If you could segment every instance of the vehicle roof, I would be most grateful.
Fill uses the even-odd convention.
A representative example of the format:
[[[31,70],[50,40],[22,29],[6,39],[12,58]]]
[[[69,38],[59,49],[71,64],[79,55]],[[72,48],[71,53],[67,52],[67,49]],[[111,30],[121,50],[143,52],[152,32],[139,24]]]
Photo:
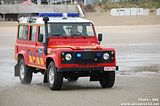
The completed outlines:
[[[52,23],[78,23],[78,22],[82,23],[85,22],[83,23],[90,22],[92,23],[92,21],[78,17],[69,17],[65,18],[61,17],[49,17],[49,21],[47,22]],[[22,17],[19,19],[19,23],[21,24],[25,24],[29,23],[28,21],[29,19],[33,19],[35,21],[30,23],[34,24],[44,24],[43,17]]]

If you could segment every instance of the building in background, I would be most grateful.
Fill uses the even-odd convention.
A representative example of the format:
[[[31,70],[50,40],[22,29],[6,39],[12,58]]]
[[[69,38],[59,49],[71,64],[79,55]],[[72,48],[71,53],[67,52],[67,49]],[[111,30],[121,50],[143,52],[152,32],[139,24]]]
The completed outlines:
[[[50,12],[76,12],[78,11],[77,6],[78,5],[64,5],[66,4],[60,5],[39,5],[35,3],[32,3],[36,1],[26,0],[25,0],[23,1],[17,2],[17,5],[16,3],[12,4],[11,2],[13,1],[7,1],[6,3],[6,0],[4,5],[4,3],[0,5],[0,21],[15,21],[19,18],[17,17],[26,16],[35,15],[39,13]]]
[[[0,3],[1,5],[6,4],[16,4],[24,2],[31,2],[37,4],[41,4],[39,5],[44,4],[70,4],[79,3],[83,3],[85,5],[90,4],[94,4],[96,2],[100,2],[103,0],[0,0]],[[113,1],[120,1],[118,0],[110,0]]]
[[[75,7],[77,5],[68,5],[66,4],[83,4],[85,5],[90,4],[94,4],[95,2],[99,2],[102,0],[0,0],[0,20],[11,21],[16,21],[19,16],[26,16],[32,14],[36,14],[40,12],[65,12],[76,10]],[[67,9],[71,9],[69,10],[67,11]],[[67,6],[63,6],[65,5],[67,5]]]
[[[100,2],[103,0],[47,0],[45,1],[49,4],[64,4],[71,3],[69,4],[83,3],[85,5],[90,4],[94,4],[96,2]],[[38,5],[39,4],[43,4],[41,2],[43,1],[44,3],[44,0],[37,0]]]
[[[21,3],[27,0],[0,0],[0,4],[14,4]]]

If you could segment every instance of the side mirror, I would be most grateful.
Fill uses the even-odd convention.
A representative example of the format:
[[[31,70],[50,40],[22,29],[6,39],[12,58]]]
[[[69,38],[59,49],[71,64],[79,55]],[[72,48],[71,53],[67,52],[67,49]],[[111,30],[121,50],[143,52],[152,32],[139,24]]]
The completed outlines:
[[[39,34],[38,38],[38,42],[43,42],[43,34]]]
[[[102,34],[98,34],[98,41],[101,42],[102,40],[103,35]]]

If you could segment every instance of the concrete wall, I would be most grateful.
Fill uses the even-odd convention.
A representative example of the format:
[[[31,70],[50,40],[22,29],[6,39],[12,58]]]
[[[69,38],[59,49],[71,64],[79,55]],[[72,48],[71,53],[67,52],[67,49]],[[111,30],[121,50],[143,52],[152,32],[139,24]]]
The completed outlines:
[[[37,4],[27,5],[18,4],[14,5],[0,5],[0,21],[4,20],[11,21],[16,21],[18,17],[19,14],[21,16],[25,14],[25,16],[28,15],[36,13],[54,12],[78,12],[77,5],[35,5]]]
[[[47,12],[69,12],[67,11],[72,12],[77,12],[77,6],[75,5],[33,5],[35,4],[31,5],[20,5],[16,4],[18,5],[0,5],[0,12],[1,14],[12,13],[32,13]]]

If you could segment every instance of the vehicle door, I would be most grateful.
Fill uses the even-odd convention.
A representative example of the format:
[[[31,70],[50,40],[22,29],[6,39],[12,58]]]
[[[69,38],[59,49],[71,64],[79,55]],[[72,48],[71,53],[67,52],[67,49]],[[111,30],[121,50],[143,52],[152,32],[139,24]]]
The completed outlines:
[[[29,34],[29,25],[22,25],[24,24],[18,26],[18,34],[16,42],[16,53],[19,53],[23,55],[25,60],[25,63],[28,64],[29,62],[29,60],[28,51],[33,49],[30,48],[30,44],[28,40]]]
[[[28,50],[27,51],[29,64],[27,64],[34,67],[36,64],[36,57],[37,57],[35,49],[36,49],[36,35],[37,31],[36,30],[36,26],[34,25],[30,25],[29,28],[29,35],[28,46]]]
[[[44,42],[45,38],[44,34],[45,36],[44,26],[37,26],[37,30],[36,45],[36,56],[37,54],[36,61],[36,66],[38,66],[40,68],[45,69],[45,63],[46,57],[44,53]]]

